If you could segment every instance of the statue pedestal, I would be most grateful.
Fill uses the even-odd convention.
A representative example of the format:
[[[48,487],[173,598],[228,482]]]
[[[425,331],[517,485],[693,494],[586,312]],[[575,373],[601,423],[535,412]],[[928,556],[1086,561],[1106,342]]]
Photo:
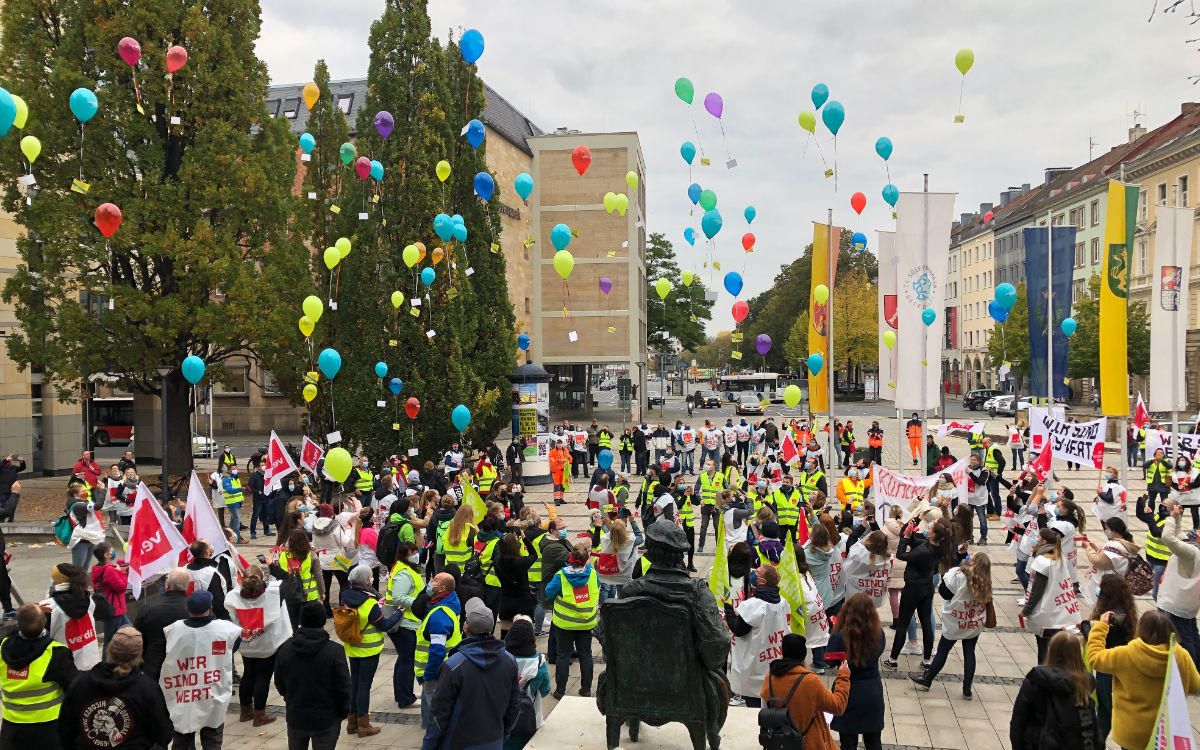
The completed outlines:
[[[605,720],[596,707],[595,698],[568,697],[562,699],[547,718],[545,723],[526,746],[527,750],[607,750]],[[727,719],[720,733],[722,750],[758,750],[758,709],[730,706]],[[638,743],[629,742],[627,727],[621,730],[622,749],[628,750],[643,747],[658,750],[692,750],[692,743],[683,724],[673,723],[658,727],[641,725]]]

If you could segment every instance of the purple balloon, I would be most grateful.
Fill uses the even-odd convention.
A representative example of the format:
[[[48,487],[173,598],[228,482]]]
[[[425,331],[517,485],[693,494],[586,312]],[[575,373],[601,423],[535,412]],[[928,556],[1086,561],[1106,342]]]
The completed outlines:
[[[757,352],[761,355],[765,355],[771,349],[772,341],[768,334],[759,334],[756,339],[755,345]]]
[[[607,295],[611,292],[612,287],[612,283],[610,279],[606,277],[604,277],[599,280],[599,287],[602,292]]]
[[[713,116],[719,119],[722,115],[723,109],[723,102],[722,97],[717,93],[713,92],[706,95],[704,104],[707,111]]]
[[[394,128],[394,119],[391,113],[385,111],[381,111],[376,114],[374,122],[376,128],[381,137],[386,139],[392,132]]]

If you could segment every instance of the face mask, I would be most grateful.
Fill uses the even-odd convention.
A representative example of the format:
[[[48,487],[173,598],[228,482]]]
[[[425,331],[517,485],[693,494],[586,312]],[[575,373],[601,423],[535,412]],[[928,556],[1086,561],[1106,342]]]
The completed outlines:
[[[231,473],[231,476],[235,477],[238,475],[238,471],[237,470],[233,470],[229,473]]]
[[[749,579],[751,587],[757,586],[757,581],[758,579],[756,571],[752,569],[749,573]]]
[[[425,588],[425,591],[431,595],[433,594],[433,582],[428,582]]]
[[[420,555],[418,551],[408,557],[408,562],[415,564],[419,563]]]
[[[1177,463],[1177,469],[1183,470],[1186,468],[1186,464],[1182,462],[1178,462],[1180,463]]]
[[[856,469],[852,469],[848,472],[848,476],[853,479],[858,477],[858,472]]]
[[[568,532],[565,528],[558,531],[558,539],[564,540],[567,538]]]
[[[295,489],[294,484],[289,484],[288,487],[288,491],[290,492],[294,490]]]
[[[1096,597],[1098,598],[1100,595],[1100,588],[1098,587],[1096,587],[1095,592]]]
[[[307,506],[303,504],[299,506],[298,510],[303,513],[308,511],[306,510],[308,510]]]
[[[1112,473],[1108,473],[1107,476],[1108,481],[1115,481],[1116,479],[1116,475]]]
[[[364,460],[361,465],[363,468],[367,468],[369,464],[368,463],[368,462]]]
[[[1059,492],[1056,490],[1051,490],[1047,496],[1052,503],[1057,500],[1059,496]]]

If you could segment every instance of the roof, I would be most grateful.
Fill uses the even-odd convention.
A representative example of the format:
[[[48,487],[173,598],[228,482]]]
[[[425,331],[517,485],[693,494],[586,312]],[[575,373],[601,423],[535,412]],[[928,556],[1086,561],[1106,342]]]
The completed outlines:
[[[502,137],[527,154],[533,155],[525,139],[531,136],[542,135],[543,131],[502,96],[485,83],[485,104],[482,111],[482,121]],[[309,111],[303,104],[302,93],[305,83],[276,85],[269,87],[266,103],[270,114],[275,117],[285,116],[289,119],[291,131],[297,135],[305,132]],[[328,86],[334,102],[346,116],[351,134],[355,134],[359,109],[365,104],[368,92],[367,78],[332,80]]]

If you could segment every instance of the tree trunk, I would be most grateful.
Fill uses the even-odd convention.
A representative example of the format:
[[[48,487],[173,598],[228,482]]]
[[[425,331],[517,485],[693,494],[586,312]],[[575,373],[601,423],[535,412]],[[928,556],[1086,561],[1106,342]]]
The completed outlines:
[[[191,421],[191,385],[182,376],[181,372],[177,367],[167,377],[167,433],[169,473],[173,478],[186,475],[193,468]]]

